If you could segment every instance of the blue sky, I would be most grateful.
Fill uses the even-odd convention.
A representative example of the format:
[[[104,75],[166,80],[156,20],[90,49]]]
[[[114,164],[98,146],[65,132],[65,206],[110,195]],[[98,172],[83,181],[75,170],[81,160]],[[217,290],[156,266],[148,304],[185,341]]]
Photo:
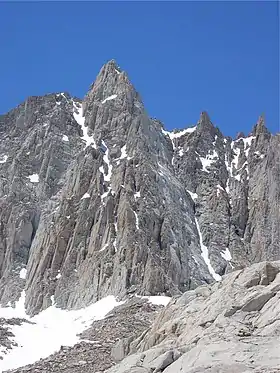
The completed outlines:
[[[239,131],[249,132],[261,113],[265,113],[268,127],[273,132],[279,131],[279,7],[277,2],[264,1],[150,2],[105,2],[11,2],[1,3],[0,22],[1,50],[0,89],[0,114],[5,113],[31,95],[42,95],[46,93],[66,91],[82,99],[103,63],[113,58],[126,71],[142,97],[149,115],[162,120],[167,128],[180,128],[196,123],[202,110],[207,110],[213,122],[227,135],[233,136]]]

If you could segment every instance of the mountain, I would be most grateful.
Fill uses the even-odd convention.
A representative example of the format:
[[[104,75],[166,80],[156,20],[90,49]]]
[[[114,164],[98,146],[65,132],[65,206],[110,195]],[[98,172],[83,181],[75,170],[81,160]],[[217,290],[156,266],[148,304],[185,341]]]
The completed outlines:
[[[232,277],[244,268],[258,262],[280,260],[279,244],[280,240],[280,134],[272,135],[266,127],[264,117],[260,117],[248,137],[241,133],[234,139],[224,135],[214,126],[206,112],[202,112],[196,125],[182,130],[166,131],[160,121],[149,117],[139,95],[125,74],[113,60],[105,64],[82,101],[66,92],[30,98],[0,118],[0,304],[14,306],[20,298],[24,300],[27,315],[33,316],[53,305],[62,309],[79,309],[112,295],[123,301],[132,296],[180,296],[184,293],[220,280],[226,274]]]

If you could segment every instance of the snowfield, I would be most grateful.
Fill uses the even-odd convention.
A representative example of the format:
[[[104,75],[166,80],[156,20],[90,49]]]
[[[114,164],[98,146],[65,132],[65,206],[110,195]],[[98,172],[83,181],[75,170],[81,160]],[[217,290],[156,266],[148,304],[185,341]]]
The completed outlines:
[[[59,350],[61,346],[72,346],[79,342],[80,338],[76,335],[89,328],[93,321],[103,319],[107,313],[117,306],[125,302],[117,302],[114,296],[108,296],[93,304],[83,309],[69,311],[60,309],[53,305],[32,318],[26,315],[24,307],[25,294],[23,291],[15,308],[10,307],[0,308],[0,318],[24,318],[33,324],[24,323],[20,326],[15,325],[10,327],[10,331],[16,336],[12,340],[19,345],[10,350],[1,347],[0,356],[4,359],[0,361],[0,372],[5,370],[18,368],[22,366],[36,362],[41,358],[45,358],[55,352]]]
[[[15,318],[20,318],[25,319],[31,323],[25,322],[20,325],[9,326],[9,330],[16,336],[10,339],[19,345],[9,350],[4,347],[0,346],[0,357],[4,358],[0,362],[0,372],[10,369],[15,369],[30,364],[34,363],[40,359],[45,358],[59,350],[63,346],[73,346],[77,343],[82,340],[78,335],[90,327],[93,321],[104,319],[106,315],[116,307],[124,303],[124,301],[118,302],[115,297],[110,295],[87,307],[79,310],[64,310],[57,308],[54,304],[34,317],[30,317],[26,314],[24,305],[25,299],[25,292],[23,291],[20,298],[16,304],[16,308],[8,307],[0,308],[0,318],[4,318],[8,319]],[[146,299],[153,304],[166,306],[169,302],[171,298],[166,296],[137,296]],[[26,274],[22,269],[22,274]]]

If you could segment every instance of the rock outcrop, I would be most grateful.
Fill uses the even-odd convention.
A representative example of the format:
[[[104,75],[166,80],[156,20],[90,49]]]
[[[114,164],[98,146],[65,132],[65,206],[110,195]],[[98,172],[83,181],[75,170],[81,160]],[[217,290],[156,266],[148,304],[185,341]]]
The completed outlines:
[[[26,291],[26,307],[29,314],[34,314],[56,302],[57,306],[64,308],[76,308],[83,307],[109,294],[125,298],[128,294],[153,295],[163,294],[175,296],[220,279],[224,274],[256,262],[279,259],[280,191],[279,174],[280,136],[270,134],[261,117],[249,136],[239,135],[236,141],[224,136],[212,123],[207,113],[203,112],[196,126],[179,131],[167,132],[158,120],[149,118],[140,97],[124,72],[120,70],[115,61],[109,61],[102,69],[83,101],[62,93],[30,98],[9,113],[0,117],[0,300],[3,305],[17,301],[22,290]]]
[[[238,270],[226,276],[222,282],[210,285],[204,285],[187,292],[173,300],[167,306],[159,315],[151,328],[147,330],[129,345],[131,354],[120,363],[105,372],[112,373],[151,373],[161,372],[168,373],[219,373],[247,373],[251,372],[260,373],[273,373],[280,372],[280,338],[279,334],[280,322],[279,314],[280,308],[280,261],[276,262],[266,262],[255,264],[243,270]]]

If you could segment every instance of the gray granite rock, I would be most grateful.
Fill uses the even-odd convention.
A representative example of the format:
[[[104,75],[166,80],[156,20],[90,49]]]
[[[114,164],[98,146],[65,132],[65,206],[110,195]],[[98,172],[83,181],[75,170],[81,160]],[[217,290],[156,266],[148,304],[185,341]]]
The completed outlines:
[[[227,273],[255,262],[279,259],[280,191],[279,174],[280,136],[270,134],[261,116],[249,137],[239,134],[236,140],[224,136],[212,123],[207,113],[203,112],[195,128],[167,133],[159,120],[149,118],[140,97],[127,76],[114,61],[109,61],[102,69],[83,100],[72,97],[67,93],[50,94],[42,97],[30,97],[22,104],[0,118],[0,301],[5,305],[18,299],[22,290],[26,291],[26,307],[29,314],[34,314],[51,305],[53,300],[62,308],[77,308],[85,306],[109,294],[124,298],[133,293],[149,295],[179,295],[202,284],[209,284]],[[22,269],[27,269],[26,279],[20,274]]]
[[[226,276],[221,283],[199,287],[170,302],[166,308],[158,315],[152,327],[131,343],[130,354],[123,361],[105,372],[112,373],[120,373],[129,372],[130,367],[137,365],[143,369],[167,373],[234,372],[239,373],[256,372],[280,372],[280,357],[279,353],[280,343],[279,335],[280,289],[280,261],[267,263],[259,263],[245,269],[236,271]],[[155,362],[162,364],[157,368]],[[256,274],[260,276],[256,282]],[[270,276],[272,270],[274,275]]]

